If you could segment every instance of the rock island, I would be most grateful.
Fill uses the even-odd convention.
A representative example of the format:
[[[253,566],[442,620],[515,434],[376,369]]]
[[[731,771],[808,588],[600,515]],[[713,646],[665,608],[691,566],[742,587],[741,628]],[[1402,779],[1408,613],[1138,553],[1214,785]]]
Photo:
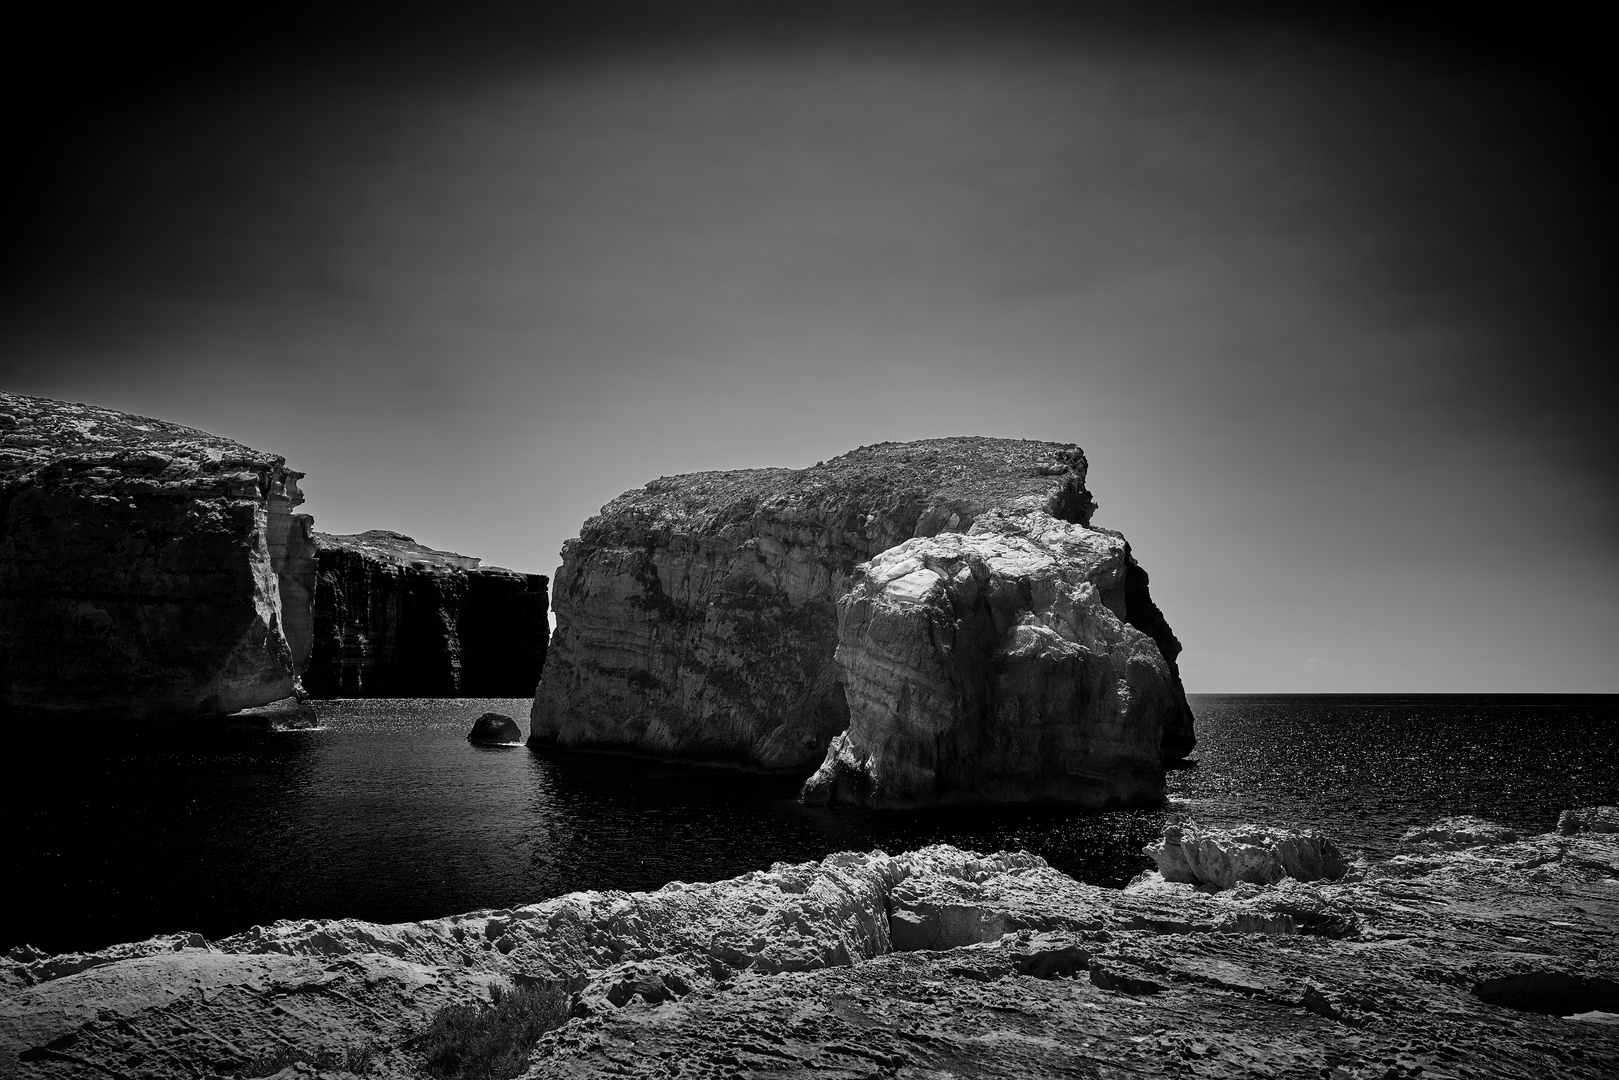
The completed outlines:
[[[1091,806],[1155,802],[1163,796],[1163,767],[1194,747],[1193,723],[1175,663],[1180,646],[1149,592],[1148,577],[1119,533],[1093,526],[1086,457],[1077,445],[967,437],[872,445],[805,469],[763,469],[664,477],[611,502],[565,545],[553,602],[557,624],[533,713],[530,745],[609,749],[808,773],[807,801],[902,807],[961,801],[1062,800]]]

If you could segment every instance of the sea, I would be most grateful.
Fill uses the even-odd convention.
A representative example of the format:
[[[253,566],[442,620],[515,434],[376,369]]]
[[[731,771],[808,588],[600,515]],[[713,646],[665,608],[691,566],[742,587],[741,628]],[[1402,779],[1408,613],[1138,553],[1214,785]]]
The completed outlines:
[[[900,851],[939,841],[984,852],[1026,849],[1085,882],[1119,886],[1151,865],[1142,851],[1174,813],[1214,826],[1252,822],[1320,828],[1351,852],[1386,857],[1405,829],[1448,815],[1475,814],[1522,830],[1549,831],[1563,807],[1619,803],[1619,696],[1193,696],[1199,743],[1191,761],[1169,773],[1167,806],[1091,813],[1057,805],[966,806],[911,812],[808,808],[795,800],[801,777],[695,767],[617,755],[474,746],[465,736],[482,711],[507,712],[527,728],[528,700],[381,699],[318,701],[319,728],[297,732],[141,733],[87,739],[62,735],[18,741],[0,761],[0,870],[13,914],[0,929],[0,951],[24,943],[53,952],[94,949],[162,933],[193,930],[214,939],[280,919],[352,917],[389,923],[529,903],[578,889],[651,890],[669,882],[714,880],[845,850]]]

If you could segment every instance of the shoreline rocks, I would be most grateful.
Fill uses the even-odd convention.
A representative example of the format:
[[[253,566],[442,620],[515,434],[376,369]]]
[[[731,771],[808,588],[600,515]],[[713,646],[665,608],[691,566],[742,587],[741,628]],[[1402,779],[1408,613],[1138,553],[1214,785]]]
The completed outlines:
[[[824,766],[806,798],[890,806],[987,799],[1061,798],[1093,805],[1159,800],[1164,766],[1193,748],[1192,719],[1174,662],[1180,647],[1148,593],[1147,579],[1118,535],[1091,527],[1086,457],[1075,445],[959,437],[866,447],[807,469],[763,469],[662,478],[611,502],[565,545],[555,593],[557,632],[532,714],[530,745],[607,749],[805,772]]]
[[[276,1052],[332,1061],[363,1052],[375,1077],[423,1076],[414,1041],[441,1007],[489,1001],[491,988],[544,979],[569,988],[574,1018],[533,1046],[525,1078],[616,1076],[669,1060],[696,1070],[1048,1075],[1081,1066],[1144,1075],[1607,1077],[1619,1064],[1614,935],[1619,932],[1619,833],[1545,834],[1357,864],[1337,880],[1243,883],[1216,893],[1150,873],[1120,892],[1075,882],[1027,852],[982,856],[939,845],[900,855],[844,853],[708,884],[673,883],[650,893],[575,893],[529,905],[391,926],[344,920],[282,922],[211,943],[183,933],[94,953],[48,956],[20,948],[0,964],[0,1072],[28,1079],[133,1073],[159,1078],[235,1072]]]
[[[480,565],[480,559],[431,549],[398,532],[375,530],[352,536],[313,533],[318,569],[313,598],[313,647],[303,686],[314,697],[525,697],[535,692],[544,666],[550,629],[547,615],[549,578]]]
[[[1204,830],[1190,820],[1166,825],[1163,838],[1145,849],[1165,881],[1198,885],[1218,891],[1234,889],[1239,883],[1273,885],[1287,877],[1302,882],[1342,879],[1350,865],[1333,840],[1316,831],[1276,830],[1249,824],[1226,830]]]

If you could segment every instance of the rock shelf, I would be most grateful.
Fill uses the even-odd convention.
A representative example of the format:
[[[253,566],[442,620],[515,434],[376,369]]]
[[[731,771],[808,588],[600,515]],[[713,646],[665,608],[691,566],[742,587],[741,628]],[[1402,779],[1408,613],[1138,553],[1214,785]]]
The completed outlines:
[[[412,1041],[442,1006],[490,1000],[491,987],[554,979],[572,989],[574,1018],[533,1047],[528,1078],[623,1076],[986,1076],[1609,1077],[1619,1068],[1619,834],[1579,831],[1418,848],[1382,862],[1351,864],[1339,880],[1281,880],[1216,890],[1147,873],[1122,891],[1082,885],[1026,852],[983,857],[941,845],[897,856],[845,853],[709,884],[673,883],[653,893],[577,893],[520,907],[391,926],[344,920],[275,923],[215,943],[180,934],[94,953],[50,957],[18,949],[0,972],[0,1073],[24,1077],[233,1075],[276,1054],[366,1062],[370,1076],[420,1076]]]

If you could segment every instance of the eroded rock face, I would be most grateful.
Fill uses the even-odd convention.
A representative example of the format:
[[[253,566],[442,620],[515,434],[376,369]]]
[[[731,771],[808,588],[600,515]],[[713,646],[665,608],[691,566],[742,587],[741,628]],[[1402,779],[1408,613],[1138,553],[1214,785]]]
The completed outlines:
[[[872,446],[804,470],[769,469],[664,478],[612,502],[565,546],[555,597],[557,622],[548,669],[532,714],[531,744],[610,748],[806,772],[848,748],[847,780],[816,786],[811,796],[895,805],[969,798],[1152,798],[1161,791],[1162,760],[1183,756],[1192,747],[1191,718],[1173,663],[1179,650],[1122,538],[1087,526],[1094,506],[1085,484],[1087,464],[1079,447],[1041,442],[964,438]],[[881,588],[861,565],[878,558],[878,575],[912,555],[890,550],[929,537],[937,566],[983,564],[986,576],[972,586],[959,582],[906,600],[933,613],[878,618]],[[947,623],[963,651],[947,655],[904,637]],[[949,706],[920,730],[913,722],[924,701]],[[1042,747],[1041,739],[1061,729],[1060,746]],[[999,543],[992,575],[984,554]],[[1017,713],[1016,731],[996,728]],[[1058,564],[1082,557],[1085,570]]]
[[[293,512],[302,501],[297,472],[287,469],[283,458],[181,425],[85,405],[0,393],[0,705],[16,716],[172,719],[231,713],[290,698],[310,653],[310,629],[304,604],[315,579],[310,517]]]
[[[318,572],[314,593],[312,658],[303,683],[314,697],[524,697],[534,692],[545,662],[549,632],[546,577],[479,565],[478,559],[428,548],[401,534],[379,530],[348,536],[314,533]]]
[[[1601,832],[1612,833],[1619,832],[1619,807],[1600,806],[1572,809],[1563,811],[1557,823],[1558,831],[1565,835],[1573,835],[1582,832]]]
[[[1340,879],[1349,868],[1346,858],[1331,839],[1316,831],[1283,830],[1250,825],[1229,829],[1203,829],[1190,820],[1167,825],[1162,839],[1146,848],[1165,881],[1197,884],[1219,890],[1233,889],[1240,883],[1272,885],[1287,877],[1302,882]]]
[[[996,801],[1055,799],[1091,805],[1152,802],[1162,797],[1165,734],[1179,734],[1185,705],[1177,676],[1152,638],[1125,622],[1131,559],[1122,537],[1055,518],[1041,507],[1020,512],[988,511],[965,532],[911,539],[861,565],[849,593],[839,602],[840,632],[836,656],[850,711],[850,727],[832,745],[821,767],[805,786],[805,801],[904,806],[966,799]]]
[[[0,1074],[20,1077],[233,1075],[276,1054],[337,1061],[363,1050],[373,1077],[422,1077],[425,1065],[414,1042],[442,1006],[489,1000],[489,986],[551,978],[572,989],[574,1018],[536,1043],[527,1078],[640,1076],[669,1061],[692,1073],[1063,1075],[1094,1067],[1099,1075],[1611,1077],[1619,1063],[1613,935],[1619,928],[1619,833],[1582,833],[1440,849],[1356,867],[1337,881],[1244,884],[1216,893],[1149,874],[1122,892],[1080,884],[1024,852],[983,857],[941,845],[898,856],[847,853],[709,884],[673,883],[653,893],[578,893],[516,908],[389,926],[347,920],[283,922],[212,943],[184,933],[94,953],[47,956],[23,947],[0,963]]]
[[[1488,844],[1506,843],[1518,839],[1517,833],[1499,824],[1470,815],[1445,817],[1425,826],[1413,827],[1401,835],[1398,846],[1401,852],[1415,852],[1441,850],[1456,850]]]

